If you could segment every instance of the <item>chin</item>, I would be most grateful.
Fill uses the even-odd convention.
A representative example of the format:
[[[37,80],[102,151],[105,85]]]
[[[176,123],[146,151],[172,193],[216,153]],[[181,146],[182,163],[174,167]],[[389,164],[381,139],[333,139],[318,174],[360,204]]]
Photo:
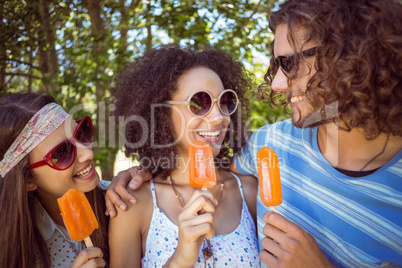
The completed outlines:
[[[323,118],[321,113],[319,109],[315,111],[310,111],[303,115],[300,115],[300,111],[298,111],[296,115],[295,111],[292,115],[292,123],[295,127],[304,129],[305,128],[311,128],[319,126],[325,124],[326,124],[333,118]]]
[[[326,123],[326,121],[320,120],[322,121],[309,122],[305,120],[301,120],[297,121],[293,119],[292,118],[292,123],[295,127],[303,129],[308,128],[313,128]]]
[[[218,156],[220,152],[220,148],[216,147],[212,147],[212,153],[214,157]]]
[[[96,188],[100,181],[100,176],[97,174],[99,173],[95,173],[93,177],[92,177],[90,181],[88,181],[88,185],[86,185],[83,187],[81,188],[83,188],[82,192],[89,192],[95,189]]]

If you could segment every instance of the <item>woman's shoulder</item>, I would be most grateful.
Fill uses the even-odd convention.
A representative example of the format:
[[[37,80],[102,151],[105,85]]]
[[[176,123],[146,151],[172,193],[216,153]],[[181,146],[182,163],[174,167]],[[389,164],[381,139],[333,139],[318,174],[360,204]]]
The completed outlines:
[[[222,177],[223,179],[221,183],[225,183],[225,189],[227,186],[232,187],[238,187],[238,184],[237,179],[239,179],[243,188],[254,188],[258,187],[258,181],[255,177],[251,175],[247,175],[237,174],[227,170],[223,170],[219,172],[222,172]]]
[[[115,222],[124,221],[128,220],[133,222],[134,217],[135,218],[135,222],[140,223],[138,224],[143,225],[147,220],[151,218],[153,209],[152,203],[153,205],[150,182],[148,181],[141,184],[139,188],[135,190],[127,189],[136,199],[136,203],[134,204],[126,202],[127,206],[127,210],[125,211],[117,207],[117,216],[110,221]],[[139,214],[142,217],[138,217]]]
[[[109,242],[111,258],[111,266],[127,267],[128,263],[127,262],[138,264],[138,268],[141,261],[141,254],[145,248],[143,247],[147,237],[148,231],[152,218],[153,208],[152,203],[152,194],[150,188],[150,182],[144,182],[136,191],[129,190],[132,195],[136,198],[136,204],[126,203],[128,207],[126,211],[117,208],[117,217],[111,218],[109,226]]]
[[[257,191],[258,183],[258,182],[257,178],[251,175],[247,175],[237,174],[230,172],[233,176],[235,176],[239,178],[244,189],[245,188],[250,188],[253,190]]]
[[[244,198],[246,202],[250,212],[255,222],[256,208],[256,203],[258,187],[258,181],[256,177],[249,175],[245,175],[235,174],[231,173],[235,176],[236,176],[240,179],[242,186]]]
[[[131,210],[137,210],[149,208],[149,205],[152,204],[152,200],[151,183],[150,181],[145,181],[147,182],[143,182],[139,188],[135,190],[128,189],[129,193],[133,195],[136,199],[136,203],[134,204],[130,203],[126,204],[128,205],[128,211]]]

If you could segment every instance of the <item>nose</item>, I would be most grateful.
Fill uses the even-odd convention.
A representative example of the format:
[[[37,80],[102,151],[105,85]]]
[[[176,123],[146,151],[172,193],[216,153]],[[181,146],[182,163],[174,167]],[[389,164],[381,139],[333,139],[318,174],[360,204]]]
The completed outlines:
[[[208,115],[209,121],[211,124],[216,125],[220,124],[223,120],[224,115],[221,112],[218,106],[218,104],[216,101],[213,105],[212,109]]]
[[[84,163],[93,159],[94,155],[91,145],[86,146],[78,142],[76,142],[77,150],[77,161],[81,163]]]
[[[288,89],[288,77],[286,76],[281,68],[278,68],[277,72],[276,73],[272,82],[271,87],[274,91],[280,91],[286,93]]]

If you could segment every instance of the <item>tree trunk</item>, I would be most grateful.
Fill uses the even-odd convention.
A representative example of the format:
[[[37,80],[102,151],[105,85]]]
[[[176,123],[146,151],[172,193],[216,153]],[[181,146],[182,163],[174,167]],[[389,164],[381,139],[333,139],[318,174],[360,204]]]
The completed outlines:
[[[123,68],[128,64],[130,57],[130,52],[126,49],[128,49],[128,39],[129,21],[130,17],[129,16],[130,12],[135,12],[136,7],[140,4],[140,0],[132,0],[130,5],[126,6],[125,4],[126,0],[119,0],[119,9],[121,16],[120,25],[119,23],[120,29],[120,47],[117,52],[117,55],[116,60],[117,64]],[[120,71],[120,67],[119,70],[117,71]]]
[[[101,15],[101,11],[100,0],[88,0],[87,3],[88,12],[91,22],[91,30],[94,40],[92,54],[97,67],[95,68],[94,73],[95,92],[97,107],[97,123],[95,126],[95,130],[98,135],[98,146],[94,150],[97,156],[101,158],[100,164],[102,180],[112,180],[114,173],[114,164],[118,148],[112,147],[106,148],[108,137],[114,137],[114,135],[108,135],[108,124],[109,114],[110,114],[105,96],[106,91],[104,83],[102,79],[106,73],[105,69],[108,64],[107,49],[107,41],[106,30]]]
[[[6,77],[6,56],[7,58],[6,50],[6,46],[5,44],[1,44],[0,47],[0,94],[1,96],[4,91],[5,93]],[[6,27],[4,26],[3,17],[3,12],[0,12],[0,23],[1,27]]]
[[[150,17],[151,17],[150,12],[151,14],[151,4],[149,1],[148,6],[148,10],[145,12],[147,12],[146,23],[147,34],[146,43],[146,49],[147,51],[151,49],[152,49],[153,40],[152,29],[152,23]]]
[[[58,91],[57,81],[58,75],[58,61],[56,49],[55,44],[55,31],[54,26],[51,20],[51,16],[49,11],[49,7],[50,3],[49,0],[40,0],[39,11],[41,20],[40,28],[42,40],[41,40],[39,48],[40,54],[40,68],[43,78],[43,82],[47,93],[55,96]]]

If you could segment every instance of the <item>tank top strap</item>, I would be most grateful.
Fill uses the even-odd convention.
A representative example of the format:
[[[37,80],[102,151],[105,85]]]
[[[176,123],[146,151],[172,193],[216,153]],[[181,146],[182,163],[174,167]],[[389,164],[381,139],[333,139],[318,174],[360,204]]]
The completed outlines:
[[[242,185],[240,178],[234,173],[230,172],[236,179],[238,183],[239,188],[243,202],[245,200],[243,192],[243,188]]]
[[[150,182],[150,184],[152,196],[154,207],[157,207],[157,201],[156,196],[154,183],[152,178],[149,182]]]

